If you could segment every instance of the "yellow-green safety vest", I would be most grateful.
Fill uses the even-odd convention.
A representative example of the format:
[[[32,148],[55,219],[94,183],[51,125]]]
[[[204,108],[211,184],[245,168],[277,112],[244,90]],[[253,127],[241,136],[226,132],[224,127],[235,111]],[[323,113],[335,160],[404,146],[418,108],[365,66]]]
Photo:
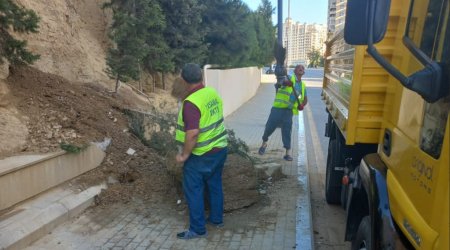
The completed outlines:
[[[228,136],[224,124],[222,100],[216,91],[210,87],[204,87],[191,94],[182,102],[189,101],[195,105],[200,111],[201,115],[199,125],[199,133],[197,143],[192,152],[195,155],[202,155],[214,148],[223,148],[227,146],[228,142]],[[183,117],[183,105],[182,105],[179,112],[176,133],[176,141],[183,143],[185,142],[185,133]]]
[[[294,95],[293,90],[293,86],[284,86],[278,89],[277,93],[276,94],[274,102],[273,107],[278,108],[285,108],[292,109],[294,115],[298,114],[298,102],[303,103],[305,94],[305,85],[301,80],[299,83],[301,86],[301,93],[298,97],[299,102],[297,101],[291,102],[290,97],[292,95]],[[290,80],[294,84],[292,85],[297,84],[297,80],[295,75],[292,75]]]

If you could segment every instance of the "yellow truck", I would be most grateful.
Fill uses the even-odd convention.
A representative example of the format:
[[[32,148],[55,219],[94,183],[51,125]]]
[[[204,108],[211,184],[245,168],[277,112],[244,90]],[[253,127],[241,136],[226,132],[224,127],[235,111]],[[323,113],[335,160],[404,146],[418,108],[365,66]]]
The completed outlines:
[[[450,102],[450,25],[448,0],[347,0],[345,28],[327,41],[325,72],[322,95],[329,116],[325,133],[329,138],[329,144],[326,170],[325,193],[327,202],[331,204],[341,204],[347,213],[345,240],[352,241],[352,249],[449,249],[449,168],[450,122],[449,118]]]

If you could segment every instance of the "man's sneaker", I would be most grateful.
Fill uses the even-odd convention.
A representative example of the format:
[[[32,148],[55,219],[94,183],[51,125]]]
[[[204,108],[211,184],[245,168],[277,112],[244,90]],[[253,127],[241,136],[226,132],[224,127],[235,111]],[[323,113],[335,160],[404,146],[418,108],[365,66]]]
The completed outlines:
[[[206,238],[208,234],[206,232],[203,234],[198,234],[192,231],[188,230],[177,234],[177,238],[179,239],[183,239],[187,240],[197,238]]]
[[[208,220],[207,219],[207,224],[211,225],[217,228],[221,228],[224,227],[224,223],[214,223]]]

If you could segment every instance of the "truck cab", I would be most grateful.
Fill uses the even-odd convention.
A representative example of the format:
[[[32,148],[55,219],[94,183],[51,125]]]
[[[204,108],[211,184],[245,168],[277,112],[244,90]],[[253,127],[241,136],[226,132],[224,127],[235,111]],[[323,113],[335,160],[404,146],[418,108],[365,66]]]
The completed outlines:
[[[325,196],[328,203],[341,205],[347,212],[347,219],[345,240],[352,241],[352,249],[449,249],[449,164],[450,124],[449,116],[450,104],[450,39],[449,0],[348,0],[345,28],[327,41],[325,72],[322,95],[329,115],[325,133],[330,139],[327,159]]]

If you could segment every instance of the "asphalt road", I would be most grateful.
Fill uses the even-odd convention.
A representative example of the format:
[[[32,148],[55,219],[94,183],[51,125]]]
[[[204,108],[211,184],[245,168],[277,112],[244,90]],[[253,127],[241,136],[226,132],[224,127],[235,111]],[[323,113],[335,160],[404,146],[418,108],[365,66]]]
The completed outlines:
[[[325,200],[325,169],[327,156],[328,142],[328,138],[324,136],[327,119],[327,114],[325,110],[325,106],[321,97],[323,73],[323,69],[306,69],[303,79],[306,83],[308,99],[308,104],[303,113],[305,125],[308,165],[311,189],[311,206],[314,234],[314,245],[316,250],[329,249],[350,249],[350,243],[344,242],[345,220],[345,212],[340,206],[332,205],[328,205]]]

